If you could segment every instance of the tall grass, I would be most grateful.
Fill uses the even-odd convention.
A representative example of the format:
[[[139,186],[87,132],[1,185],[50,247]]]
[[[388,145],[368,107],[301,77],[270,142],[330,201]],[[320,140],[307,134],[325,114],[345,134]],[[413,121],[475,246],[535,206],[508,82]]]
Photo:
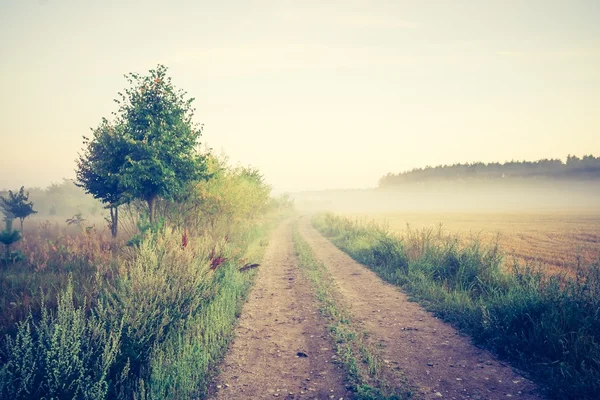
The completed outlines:
[[[58,285],[67,275],[67,284],[55,289],[54,304],[46,304],[46,299],[52,296],[38,292],[32,301],[41,305],[31,312],[0,340],[0,398],[21,399],[60,398],[95,399],[187,399],[202,397],[210,379],[230,340],[242,302],[252,282],[254,271],[240,272],[239,268],[247,261],[258,261],[266,243],[265,236],[279,217],[272,216],[231,226],[227,235],[202,236],[187,239],[182,246],[183,232],[166,228],[145,238],[138,247],[122,251],[105,265],[89,264],[91,300],[78,289],[84,275],[77,272],[50,274],[47,269],[35,271],[21,265],[30,275],[57,276]]]
[[[95,315],[87,315],[83,308],[75,306],[73,302],[73,287],[70,282],[65,291],[59,295],[56,313],[48,313],[44,307],[41,320],[35,324],[30,318],[20,323],[15,338],[8,337],[3,347],[3,364],[0,370],[0,397],[6,399],[72,398],[91,399],[104,399],[109,391],[109,373],[118,357],[122,324],[118,324],[108,331],[105,322]]]
[[[529,373],[532,378],[547,388],[550,396],[559,399],[596,399],[600,397],[600,262],[578,270],[576,277],[551,275],[545,274],[540,268],[515,264],[512,271],[506,272],[502,267],[502,255],[496,243],[485,244],[475,237],[466,242],[459,237],[445,234],[442,230],[407,231],[403,236],[396,236],[381,226],[369,222],[353,220],[329,214],[316,216],[313,222],[315,227],[356,260],[370,267],[384,279],[404,288],[418,301],[439,316],[470,335],[476,343],[490,349]]]
[[[85,302],[87,309],[98,298],[102,283],[97,281],[100,277],[102,281],[112,279],[116,261],[114,248],[118,246],[111,242],[110,235],[105,232],[98,231],[94,228],[84,229],[62,226],[45,220],[32,227],[32,220],[22,238],[14,247],[26,257],[20,263],[0,263],[0,336],[16,332],[16,322],[24,320],[30,312],[36,320],[41,317],[42,302],[46,308],[53,309],[57,307],[57,295],[65,290],[70,280],[76,288],[73,293],[77,304]]]
[[[261,260],[267,245],[266,234],[274,225],[274,220],[262,225],[255,225],[246,230],[240,231],[228,243],[238,243],[232,247],[223,242],[223,253],[230,261],[219,267],[213,277],[209,290],[210,296],[195,314],[191,315],[179,330],[173,330],[161,347],[155,349],[150,363],[149,390],[149,398],[158,399],[186,399],[203,397],[206,393],[210,380],[217,372],[216,367],[224,355],[233,336],[233,331],[243,303],[251,286],[255,272],[240,272],[239,267],[248,260]],[[242,253],[240,244],[244,250]]]

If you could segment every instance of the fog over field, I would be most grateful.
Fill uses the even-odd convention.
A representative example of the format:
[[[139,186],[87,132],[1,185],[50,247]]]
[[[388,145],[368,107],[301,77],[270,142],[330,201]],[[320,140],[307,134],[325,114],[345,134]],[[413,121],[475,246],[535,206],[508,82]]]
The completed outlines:
[[[381,189],[367,189],[300,192],[293,194],[299,209],[309,211],[370,212],[484,212],[488,213],[499,212],[547,212],[562,211],[595,213],[600,214],[600,182],[595,181],[579,182],[521,180],[509,182],[434,182],[407,184],[395,188]]]

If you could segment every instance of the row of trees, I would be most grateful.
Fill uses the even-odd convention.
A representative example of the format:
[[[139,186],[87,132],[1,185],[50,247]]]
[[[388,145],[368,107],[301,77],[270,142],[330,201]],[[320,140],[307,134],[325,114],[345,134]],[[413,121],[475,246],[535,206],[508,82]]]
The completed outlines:
[[[512,161],[504,163],[485,163],[481,162],[449,165],[439,165],[435,167],[428,166],[396,174],[389,173],[380,179],[378,187],[389,187],[404,183],[443,180],[487,179],[528,178],[536,177],[552,179],[600,179],[600,158],[592,155],[586,155],[581,158],[569,155],[565,163],[559,159],[544,159],[536,161]]]
[[[104,204],[110,211],[110,225],[113,236],[117,235],[120,205],[141,201],[146,204],[150,222],[154,223],[157,200],[182,201],[193,192],[193,185],[210,177],[207,168],[207,156],[200,152],[198,143],[203,127],[193,122],[194,110],[192,106],[194,98],[187,98],[186,92],[174,88],[165,66],[159,65],[156,69],[150,70],[146,77],[133,73],[125,75],[130,86],[115,101],[119,106],[113,120],[103,119],[99,126],[92,130],[92,137],[84,137],[84,148],[77,161],[76,184]]]

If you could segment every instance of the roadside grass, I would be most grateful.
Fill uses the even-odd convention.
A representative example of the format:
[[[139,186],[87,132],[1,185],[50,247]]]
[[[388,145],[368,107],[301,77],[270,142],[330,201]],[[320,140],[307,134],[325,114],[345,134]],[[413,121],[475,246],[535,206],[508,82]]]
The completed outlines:
[[[293,238],[301,272],[308,278],[320,304],[319,311],[329,322],[329,331],[331,339],[335,343],[337,355],[346,372],[349,385],[355,393],[357,398],[366,400],[393,399],[405,399],[412,398],[413,394],[403,375],[397,370],[388,367],[375,347],[368,340],[367,333],[363,331],[353,322],[350,314],[339,301],[337,297],[337,292],[330,275],[325,266],[317,259],[309,245],[294,225]],[[391,377],[404,382],[400,388],[390,384]]]
[[[502,254],[496,243],[485,244],[476,237],[466,244],[460,237],[429,229],[408,231],[401,236],[390,233],[384,227],[373,222],[358,221],[329,214],[320,214],[313,219],[314,226],[337,246],[357,261],[369,267],[385,280],[402,287],[416,300],[438,316],[470,335],[476,343],[495,352],[526,372],[546,389],[550,397],[560,399],[596,399],[600,397],[600,262],[578,270],[575,277],[567,275],[547,275],[542,269],[516,263],[509,274],[502,267]]]
[[[573,211],[505,212],[485,212],[481,211],[465,212],[421,212],[379,212],[343,213],[346,217],[369,219],[388,226],[391,232],[405,233],[407,226],[420,230],[438,227],[441,223],[446,231],[459,233],[462,237],[467,238],[475,234],[487,241],[497,239],[504,253],[510,256],[506,258],[504,266],[508,272],[512,266],[512,259],[516,257],[520,264],[542,263],[546,273],[575,272],[579,265],[589,265],[596,261],[600,252],[600,215],[596,212]]]
[[[209,381],[215,373],[231,339],[236,320],[255,274],[253,270],[240,272],[239,268],[249,261],[259,261],[267,244],[267,234],[281,219],[280,214],[237,225],[228,234],[217,239],[207,236],[190,239],[186,246],[182,246],[182,232],[166,229],[143,240],[137,249],[122,254],[111,262],[110,280],[101,272],[93,276],[94,300],[78,295],[78,282],[69,277],[66,287],[57,290],[56,302],[50,306],[44,303],[45,296],[35,301],[40,303],[40,315],[32,314],[17,323],[14,334],[2,335],[0,343],[0,398],[14,399],[63,398],[94,399],[183,399],[202,398],[206,393]]]
[[[37,319],[41,318],[42,302],[46,308],[55,309],[57,306],[57,295],[66,289],[69,280],[75,288],[73,295],[77,304],[83,304],[85,299],[88,310],[98,297],[101,288],[96,279],[102,275],[102,280],[112,280],[115,265],[115,253],[111,248],[112,243],[109,235],[105,232],[94,229],[82,230],[69,226],[61,226],[46,221],[35,224],[29,221],[22,240],[14,245],[15,249],[26,255],[26,259],[16,263],[0,263],[0,336],[16,333],[16,323],[25,320],[30,312]]]
[[[204,398],[207,393],[209,384],[218,372],[218,365],[224,356],[233,337],[240,313],[256,274],[256,269],[245,272],[239,271],[245,260],[260,262],[268,244],[268,235],[280,220],[279,218],[264,225],[256,225],[244,232],[240,241],[246,249],[241,259],[234,259],[218,270],[211,289],[211,296],[199,313],[187,321],[185,327],[170,337],[161,348],[155,351],[151,365],[150,389],[152,399],[181,399]]]

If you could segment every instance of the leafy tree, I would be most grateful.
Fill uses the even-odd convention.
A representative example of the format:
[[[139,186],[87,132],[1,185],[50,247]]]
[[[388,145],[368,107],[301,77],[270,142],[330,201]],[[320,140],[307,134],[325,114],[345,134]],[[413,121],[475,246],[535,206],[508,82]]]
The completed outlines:
[[[116,237],[118,233],[118,218],[119,206],[128,200],[122,185],[120,172],[127,160],[129,153],[129,148],[123,134],[123,127],[119,125],[114,125],[104,118],[101,123],[96,129],[92,129],[93,134],[91,138],[84,137],[84,150],[77,160],[76,176],[77,180],[76,185],[81,187],[95,198],[103,202],[110,211],[110,225],[112,237]]]
[[[33,214],[37,213],[37,211],[33,210],[33,202],[29,202],[29,192],[25,192],[23,185],[18,192],[14,193],[9,190],[7,198],[0,196],[0,206],[7,219],[19,218],[21,227],[21,233],[23,230],[23,225],[24,219]]]
[[[125,162],[121,164],[121,160],[116,160],[120,164],[119,173],[119,186],[133,199],[141,199],[147,202],[150,220],[153,224],[155,212],[155,202],[158,197],[173,199],[182,195],[190,182],[207,178],[205,160],[197,151],[198,140],[201,135],[202,127],[192,121],[195,110],[192,106],[193,98],[187,99],[185,92],[176,89],[166,75],[167,68],[160,64],[156,69],[150,70],[146,77],[133,73],[125,75],[131,87],[120,93],[121,99],[115,101],[120,105],[117,115],[126,142],[123,146],[127,153]]]
[[[226,226],[232,226],[236,223],[245,220],[251,220],[268,206],[271,189],[265,182],[259,171],[250,167],[241,167],[231,168],[227,166],[227,159],[209,156],[207,165],[211,174],[211,180],[197,184],[195,191],[197,199],[205,219],[209,226],[211,231],[215,231],[215,225],[218,220],[223,221]]]
[[[117,229],[119,205],[139,199],[147,204],[150,223],[154,223],[157,197],[176,201],[184,197],[192,182],[208,178],[204,157],[196,150],[202,127],[192,122],[194,111],[192,105],[193,99],[187,99],[185,92],[176,89],[166,75],[167,68],[161,65],[150,71],[148,77],[133,73],[126,75],[130,87],[119,93],[120,99],[115,100],[119,106],[114,123],[104,119],[99,127],[93,130],[93,138],[84,138],[84,150],[77,162],[77,184],[107,205],[111,212],[111,230],[115,237]]]

